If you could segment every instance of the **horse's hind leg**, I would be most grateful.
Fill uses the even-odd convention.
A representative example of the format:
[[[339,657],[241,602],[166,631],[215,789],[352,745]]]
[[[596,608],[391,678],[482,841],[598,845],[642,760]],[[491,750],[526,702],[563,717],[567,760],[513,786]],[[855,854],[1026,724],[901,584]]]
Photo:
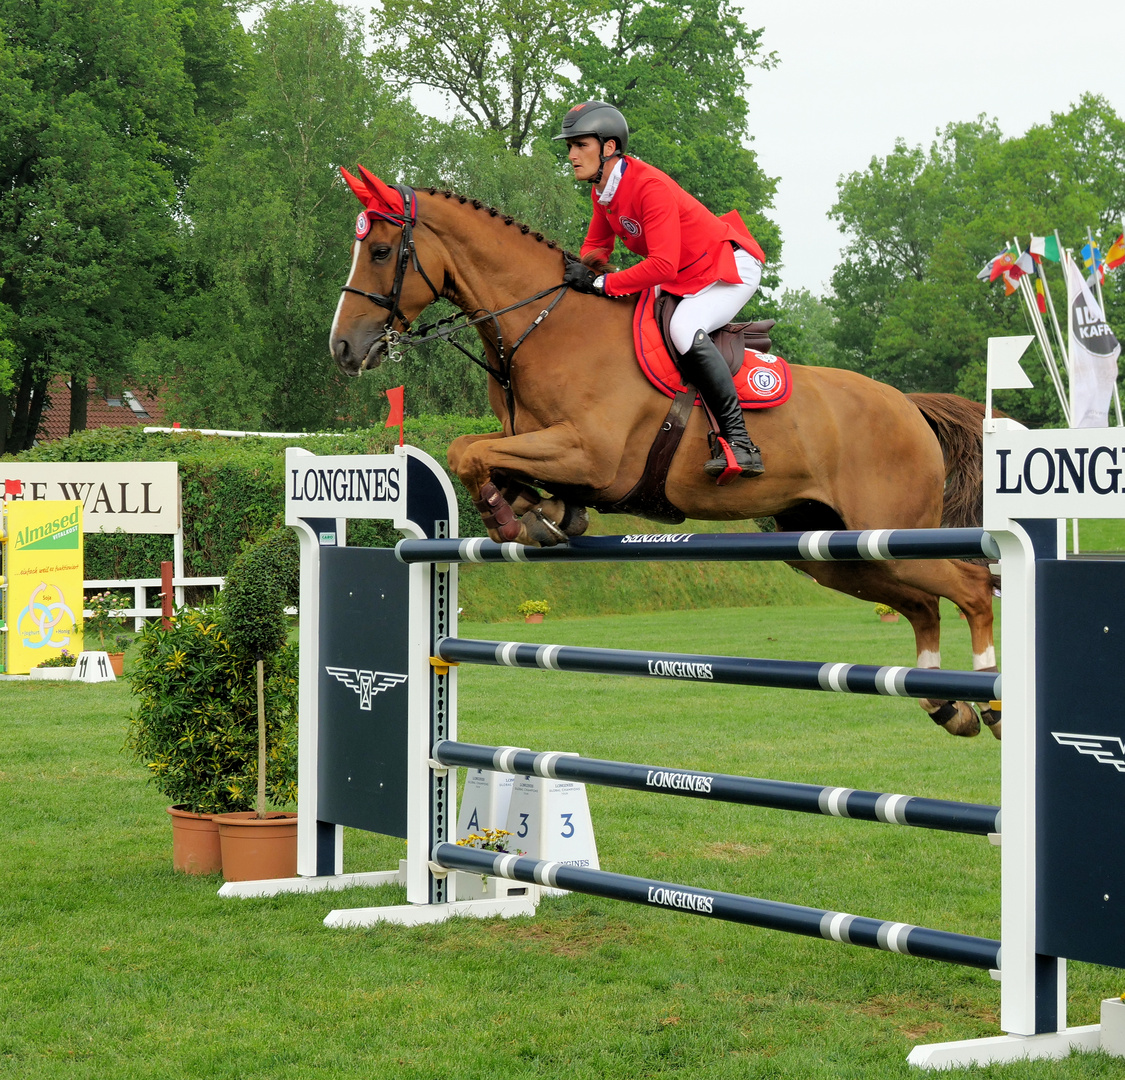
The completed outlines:
[[[793,563],[826,587],[874,603],[885,603],[906,617],[914,631],[918,668],[940,668],[940,616],[937,596],[899,580],[892,571],[890,563],[817,563]],[[935,723],[954,735],[969,737],[979,733],[980,723],[975,708],[969,703],[922,698],[919,703]]]

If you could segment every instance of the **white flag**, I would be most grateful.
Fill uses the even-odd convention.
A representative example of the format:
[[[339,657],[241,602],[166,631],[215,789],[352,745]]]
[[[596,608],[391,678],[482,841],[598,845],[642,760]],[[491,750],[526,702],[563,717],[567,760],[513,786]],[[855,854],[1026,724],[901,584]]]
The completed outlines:
[[[1032,335],[989,338],[987,343],[986,380],[989,396],[992,389],[1019,388],[1031,388],[1033,384],[1020,365],[1019,360],[1034,339]]]
[[[1101,310],[1073,259],[1067,259],[1071,426],[1075,428],[1108,428],[1108,412],[1117,376],[1117,360],[1121,351],[1120,344],[1105,321]]]

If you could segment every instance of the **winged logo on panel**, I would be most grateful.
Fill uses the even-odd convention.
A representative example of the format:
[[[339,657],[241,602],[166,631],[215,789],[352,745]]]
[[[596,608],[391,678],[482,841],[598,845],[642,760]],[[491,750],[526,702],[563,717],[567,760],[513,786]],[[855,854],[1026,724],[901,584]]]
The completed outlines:
[[[330,666],[326,666],[325,671],[333,676],[341,683],[358,694],[360,698],[360,709],[367,711],[371,710],[373,696],[404,682],[409,678],[406,674],[401,674]]]
[[[1072,746],[1081,754],[1093,756],[1099,762],[1113,766],[1118,772],[1125,772],[1125,743],[1120,737],[1114,736],[1051,732],[1054,739],[1061,745]]]

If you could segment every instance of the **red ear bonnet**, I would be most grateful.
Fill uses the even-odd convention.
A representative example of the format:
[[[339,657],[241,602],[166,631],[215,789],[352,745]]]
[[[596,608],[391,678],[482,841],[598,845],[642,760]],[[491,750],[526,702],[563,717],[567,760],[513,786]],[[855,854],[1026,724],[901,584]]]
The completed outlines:
[[[341,166],[340,171],[352,192],[369,210],[397,215],[404,214],[404,200],[400,194],[361,165],[358,165],[362,180],[354,176]]]

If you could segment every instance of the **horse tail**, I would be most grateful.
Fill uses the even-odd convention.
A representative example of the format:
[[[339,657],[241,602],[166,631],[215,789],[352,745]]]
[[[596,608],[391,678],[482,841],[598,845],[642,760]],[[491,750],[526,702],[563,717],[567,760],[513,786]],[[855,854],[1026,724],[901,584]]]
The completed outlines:
[[[938,393],[912,393],[907,395],[922,413],[939,440],[946,465],[946,481],[943,500],[942,525],[946,527],[980,527],[983,519],[983,405],[952,394]]]

